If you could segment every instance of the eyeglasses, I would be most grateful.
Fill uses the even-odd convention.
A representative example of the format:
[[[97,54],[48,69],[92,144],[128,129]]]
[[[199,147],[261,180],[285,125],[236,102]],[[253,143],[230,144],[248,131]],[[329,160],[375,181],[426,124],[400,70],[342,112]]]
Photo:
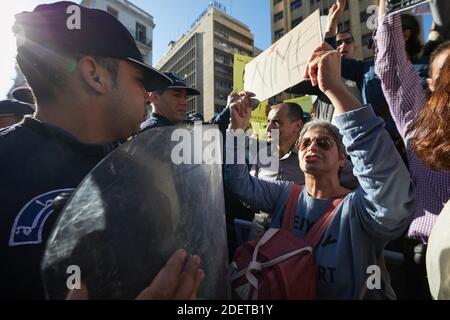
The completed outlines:
[[[344,43],[348,45],[353,44],[353,40],[352,38],[349,38],[341,40],[336,40],[336,46],[338,47]]]
[[[335,142],[333,139],[326,137],[319,137],[317,138],[312,138],[314,139],[308,138],[304,138],[299,141],[298,146],[298,147],[300,151],[304,151],[306,149],[315,141],[317,146],[326,151],[330,150],[332,146]]]

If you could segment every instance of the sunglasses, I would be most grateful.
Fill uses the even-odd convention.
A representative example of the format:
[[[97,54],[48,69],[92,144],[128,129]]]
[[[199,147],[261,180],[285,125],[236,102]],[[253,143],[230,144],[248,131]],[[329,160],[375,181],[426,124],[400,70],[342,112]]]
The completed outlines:
[[[348,45],[352,44],[353,43],[353,39],[351,38],[346,38],[348,39],[338,40],[336,42],[336,46],[338,47],[344,43]]]
[[[315,141],[317,146],[323,150],[326,151],[330,150],[335,142],[333,139],[326,137],[319,137],[317,138],[312,138],[314,139],[309,138],[305,138],[301,139],[298,145],[298,147],[300,151],[304,151],[306,149]]]

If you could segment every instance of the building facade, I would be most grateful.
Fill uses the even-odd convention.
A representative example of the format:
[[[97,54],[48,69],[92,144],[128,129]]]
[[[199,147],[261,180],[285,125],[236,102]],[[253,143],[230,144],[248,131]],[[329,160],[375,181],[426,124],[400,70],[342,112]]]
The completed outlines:
[[[190,30],[175,41],[169,42],[169,48],[165,55],[155,66],[159,71],[171,71],[177,73],[180,77],[184,78],[189,85],[199,90],[202,95],[190,97],[188,101],[188,112],[197,112],[203,114],[205,121],[209,120],[226,106],[227,98],[233,87],[233,69],[234,53],[250,56],[254,56],[254,38],[248,26],[226,14],[226,8],[214,1],[207,8],[192,25]]]
[[[94,8],[106,11],[118,19],[129,31],[133,36],[136,41],[138,47],[142,54],[145,63],[152,65],[153,47],[153,31],[155,27],[152,16],[129,1],[125,0],[82,0],[80,5],[91,8]]]
[[[320,9],[321,16],[327,16],[329,8],[335,3],[335,0],[269,0],[271,4],[271,22],[272,44],[280,38],[305,19],[305,18],[318,9]],[[375,13],[374,8],[369,6],[378,4],[378,0],[347,0],[345,10],[342,18],[339,22],[338,27],[338,31],[351,31],[355,39],[355,43],[357,47],[355,58],[360,59],[368,59],[373,57],[373,51],[370,46],[373,32],[368,26],[367,20],[373,20]]]

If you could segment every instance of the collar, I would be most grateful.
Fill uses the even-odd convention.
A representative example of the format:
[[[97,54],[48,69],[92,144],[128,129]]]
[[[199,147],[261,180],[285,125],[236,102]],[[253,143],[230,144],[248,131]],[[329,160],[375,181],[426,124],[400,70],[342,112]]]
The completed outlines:
[[[289,152],[285,154],[281,159],[280,157],[280,160],[284,160],[287,159],[292,156],[298,157],[298,148],[297,150],[296,145],[294,142],[294,144]]]
[[[35,118],[30,116],[26,116],[19,126],[31,130],[36,133],[45,137],[50,140],[56,140],[69,145],[77,149],[81,152],[92,155],[97,156],[103,156],[103,157],[111,152],[120,145],[118,142],[106,144],[85,144],[81,142],[74,136],[70,133],[54,125],[47,123],[45,123]]]

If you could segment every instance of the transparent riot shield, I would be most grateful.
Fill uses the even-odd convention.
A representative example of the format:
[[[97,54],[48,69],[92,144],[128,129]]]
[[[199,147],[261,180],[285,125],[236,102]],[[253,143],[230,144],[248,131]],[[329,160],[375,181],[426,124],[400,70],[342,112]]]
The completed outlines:
[[[221,164],[211,158],[221,159],[220,150],[221,143],[219,131],[211,126],[196,126],[190,129],[167,127],[148,130],[122,146],[105,159],[85,178],[62,211],[48,242],[41,267],[47,297],[51,299],[65,299],[70,288],[76,286],[79,279],[87,287],[90,299],[133,299],[145,288],[177,249],[184,248],[191,254],[200,254],[205,275],[199,295],[199,299],[226,299],[230,296],[227,278],[228,262]],[[209,131],[209,141],[204,141],[202,134]]]

